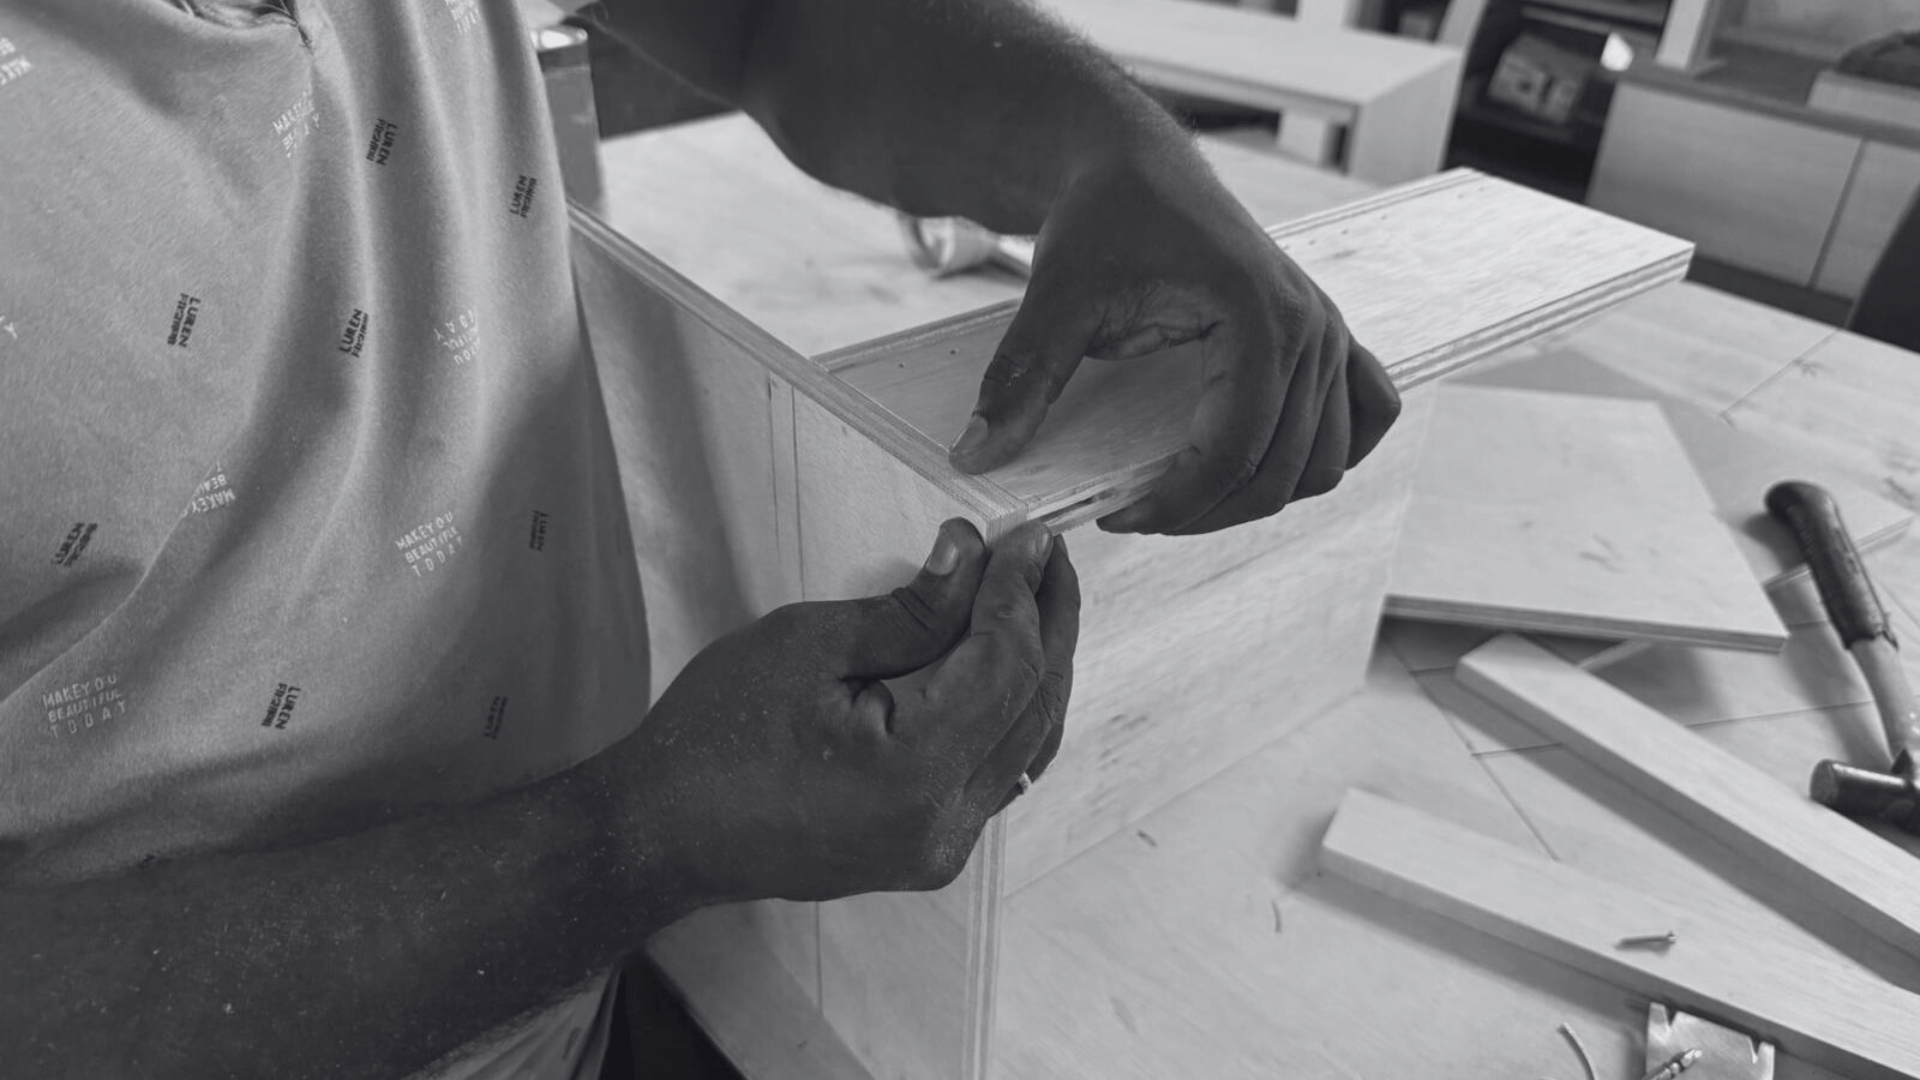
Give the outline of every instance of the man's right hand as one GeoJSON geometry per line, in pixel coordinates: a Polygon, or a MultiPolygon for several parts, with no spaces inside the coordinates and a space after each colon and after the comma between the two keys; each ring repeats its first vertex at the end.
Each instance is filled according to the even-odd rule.
{"type": "Polygon", "coordinates": [[[946,521],[927,563],[911,583],[884,597],[789,605],[721,639],[697,656],[667,690],[635,735],[619,747],[638,825],[701,895],[714,902],[767,897],[818,901],[869,891],[938,889],[959,876],[985,823],[1016,795],[1020,775],[1038,776],[1059,746],[1078,628],[1079,586],[1064,544],[1037,525],[1021,526],[989,551],[970,523],[946,521]],[[897,695],[880,680],[910,676],[897,695]]]}

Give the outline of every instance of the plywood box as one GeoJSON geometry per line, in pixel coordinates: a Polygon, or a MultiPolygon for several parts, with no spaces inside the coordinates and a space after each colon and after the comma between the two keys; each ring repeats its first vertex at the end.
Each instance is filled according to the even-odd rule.
{"type": "MultiPolygon", "coordinates": [[[[703,913],[662,935],[653,950],[718,1041],[740,1061],[782,1061],[769,1075],[841,1074],[849,1054],[874,1076],[977,1080],[990,1069],[1000,904],[1005,895],[1181,794],[1359,687],[1380,609],[1427,403],[1416,393],[1395,432],[1338,490],[1261,523],[1198,539],[1119,538],[1081,529],[1071,541],[1086,597],[1068,737],[1043,783],[989,827],[961,880],[940,893],[875,895],[820,905],[765,903],[703,913]]],[[[1178,350],[1144,362],[1084,364],[1023,460],[984,477],[961,476],[947,465],[944,447],[970,410],[979,376],[1013,309],[1003,306],[813,360],[795,353],[588,215],[575,211],[575,274],[613,427],[647,599],[656,695],[700,647],[735,626],[786,602],[881,593],[909,579],[943,518],[968,517],[990,540],[1031,519],[1066,530],[1136,496],[1180,447],[1198,387],[1198,353],[1178,350]]],[[[1455,171],[1269,231],[1313,275],[1404,388],[1556,327],[1685,272],[1686,243],[1477,174],[1455,171]]]]}

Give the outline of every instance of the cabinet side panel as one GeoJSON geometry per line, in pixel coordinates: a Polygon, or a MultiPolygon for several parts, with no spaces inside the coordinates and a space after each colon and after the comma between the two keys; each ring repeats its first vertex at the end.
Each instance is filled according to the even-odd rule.
{"type": "Polygon", "coordinates": [[[1082,528],[1068,538],[1083,584],[1083,631],[1063,746],[1043,779],[1009,809],[1007,892],[1011,894],[1225,769],[1361,688],[1434,395],[1418,390],[1406,397],[1403,415],[1387,438],[1334,492],[1290,506],[1277,516],[1221,533],[1171,539],[1112,535],[1082,528]]]}
{"type": "MultiPolygon", "coordinates": [[[[876,1077],[922,1080],[981,1080],[988,1059],[1004,843],[1003,822],[992,822],[959,880],[938,892],[872,894],[819,905],[821,1008],[829,1023],[876,1077]]],[[[794,421],[804,593],[808,599],[840,599],[884,593],[909,581],[931,547],[938,524],[950,517],[968,517],[991,542],[1013,526],[1018,518],[945,490],[805,396],[795,395],[794,421]]]]}
{"type": "MultiPolygon", "coordinates": [[[[793,488],[792,389],[754,356],[750,348],[677,300],[641,263],[590,234],[576,231],[573,251],[576,286],[603,388],[644,590],[651,650],[652,694],[656,700],[689,659],[717,637],[781,604],[799,599],[797,522],[793,488]]],[[[811,1002],[819,985],[817,931],[813,906],[770,901],[741,907],[735,918],[754,925],[759,935],[730,943],[737,952],[766,952],[811,1002]]],[[[683,992],[698,999],[721,993],[717,970],[703,964],[675,964],[674,958],[729,945],[717,940],[658,959],[683,992]]],[[[730,934],[719,921],[692,923],[685,935],[730,934]]],[[[716,1031],[731,1045],[750,1045],[757,1035],[746,1029],[716,1031]]],[[[723,1010],[710,1021],[724,1028],[736,1019],[723,1010]]]]}

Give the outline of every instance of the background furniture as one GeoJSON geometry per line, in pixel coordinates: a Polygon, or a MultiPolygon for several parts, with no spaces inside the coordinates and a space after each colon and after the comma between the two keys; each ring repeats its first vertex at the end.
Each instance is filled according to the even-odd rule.
{"type": "Polygon", "coordinates": [[[1353,177],[1383,185],[1425,175],[1440,168],[1459,75],[1457,50],[1378,34],[1337,29],[1251,10],[1187,0],[1042,0],[1042,5],[1124,63],[1144,84],[1281,113],[1280,149],[1314,163],[1336,165],[1353,177]]]}

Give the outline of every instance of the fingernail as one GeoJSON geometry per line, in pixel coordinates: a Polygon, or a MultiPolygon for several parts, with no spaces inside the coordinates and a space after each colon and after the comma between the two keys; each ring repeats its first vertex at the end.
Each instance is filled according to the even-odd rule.
{"type": "Polygon", "coordinates": [[[1053,536],[1050,530],[1042,527],[1035,530],[1027,542],[1030,555],[1035,561],[1045,561],[1049,556],[1053,541],[1053,536]]]}
{"type": "Polygon", "coordinates": [[[959,563],[961,553],[958,544],[952,537],[947,527],[943,525],[940,529],[934,546],[924,565],[923,570],[930,575],[943,577],[953,572],[959,563]]]}
{"type": "Polygon", "coordinates": [[[989,429],[988,421],[977,412],[971,418],[965,429],[950,449],[950,453],[957,456],[970,456],[978,452],[986,440],[989,429]]]}

